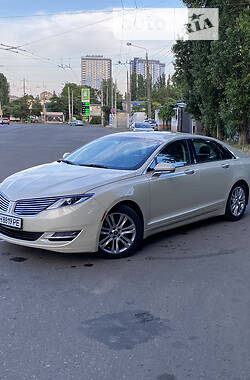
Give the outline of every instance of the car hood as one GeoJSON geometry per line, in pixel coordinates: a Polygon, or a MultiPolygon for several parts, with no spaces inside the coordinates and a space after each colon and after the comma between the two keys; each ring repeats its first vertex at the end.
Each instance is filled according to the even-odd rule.
{"type": "Polygon", "coordinates": [[[0,191],[7,196],[10,200],[15,201],[21,199],[67,195],[82,194],[90,191],[97,187],[124,179],[135,176],[134,171],[107,169],[86,167],[54,162],[54,163],[37,166],[17,173],[5,179],[0,186],[0,191]]]}

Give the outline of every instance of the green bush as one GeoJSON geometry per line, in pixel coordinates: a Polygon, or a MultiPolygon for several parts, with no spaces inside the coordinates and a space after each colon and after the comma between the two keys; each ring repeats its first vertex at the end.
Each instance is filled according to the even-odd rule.
{"type": "Polygon", "coordinates": [[[90,124],[101,124],[101,116],[93,116],[90,122],[90,124]]]}

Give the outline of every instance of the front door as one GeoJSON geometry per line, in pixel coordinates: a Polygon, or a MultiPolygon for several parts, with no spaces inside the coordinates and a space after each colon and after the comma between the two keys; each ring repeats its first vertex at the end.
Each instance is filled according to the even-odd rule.
{"type": "Polygon", "coordinates": [[[150,168],[151,172],[149,171],[148,176],[150,176],[150,218],[148,228],[157,228],[162,226],[165,224],[177,223],[179,220],[188,219],[196,212],[199,205],[197,198],[199,181],[199,172],[197,166],[192,162],[189,147],[186,140],[179,140],[168,144],[163,149],[156,157],[150,168]],[[176,172],[172,173],[163,174],[157,177],[152,175],[155,165],[162,162],[175,164],[176,172]]]}

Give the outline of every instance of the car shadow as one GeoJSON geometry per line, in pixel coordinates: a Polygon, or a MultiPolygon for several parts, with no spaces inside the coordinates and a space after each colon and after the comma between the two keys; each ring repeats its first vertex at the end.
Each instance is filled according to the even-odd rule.
{"type": "MultiPolygon", "coordinates": [[[[203,230],[211,226],[221,227],[231,224],[223,217],[214,217],[212,218],[197,222],[173,229],[155,234],[145,239],[135,254],[135,255],[130,258],[119,259],[119,261],[127,260],[128,261],[141,259],[150,260],[161,260],[159,259],[178,260],[192,258],[200,258],[204,257],[217,256],[221,254],[229,254],[234,252],[227,250],[221,250],[215,253],[208,254],[202,253],[199,255],[193,255],[190,249],[184,249],[180,248],[177,239],[182,235],[190,235],[200,230],[203,230]],[[147,254],[153,250],[156,251],[159,247],[164,249],[164,255],[154,252],[150,256],[147,254]],[[172,245],[169,250],[169,241],[171,241],[172,245]],[[175,252],[173,254],[173,248],[175,252]]],[[[94,262],[95,263],[106,261],[104,258],[99,256],[98,253],[59,253],[41,249],[37,249],[10,244],[2,241],[0,254],[4,256],[8,256],[11,261],[21,263],[27,260],[43,260],[44,262],[61,264],[63,269],[66,265],[74,268],[79,266],[92,267],[94,262]]],[[[201,242],[200,252],[204,251],[204,240],[201,242]]],[[[249,207],[242,221],[249,217],[249,207]]],[[[118,259],[109,259],[108,261],[116,261],[118,259]]],[[[185,240],[193,238],[189,236],[185,240]]]]}

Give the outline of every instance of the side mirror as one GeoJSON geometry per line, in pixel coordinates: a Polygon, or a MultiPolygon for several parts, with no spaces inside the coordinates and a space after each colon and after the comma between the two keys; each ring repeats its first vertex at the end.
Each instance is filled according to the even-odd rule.
{"type": "Polygon", "coordinates": [[[159,176],[163,174],[172,173],[174,173],[176,168],[175,167],[173,164],[169,163],[160,163],[156,165],[153,172],[153,176],[159,176]]]}
{"type": "Polygon", "coordinates": [[[63,159],[65,159],[71,154],[68,152],[63,154],[63,159]]]}

